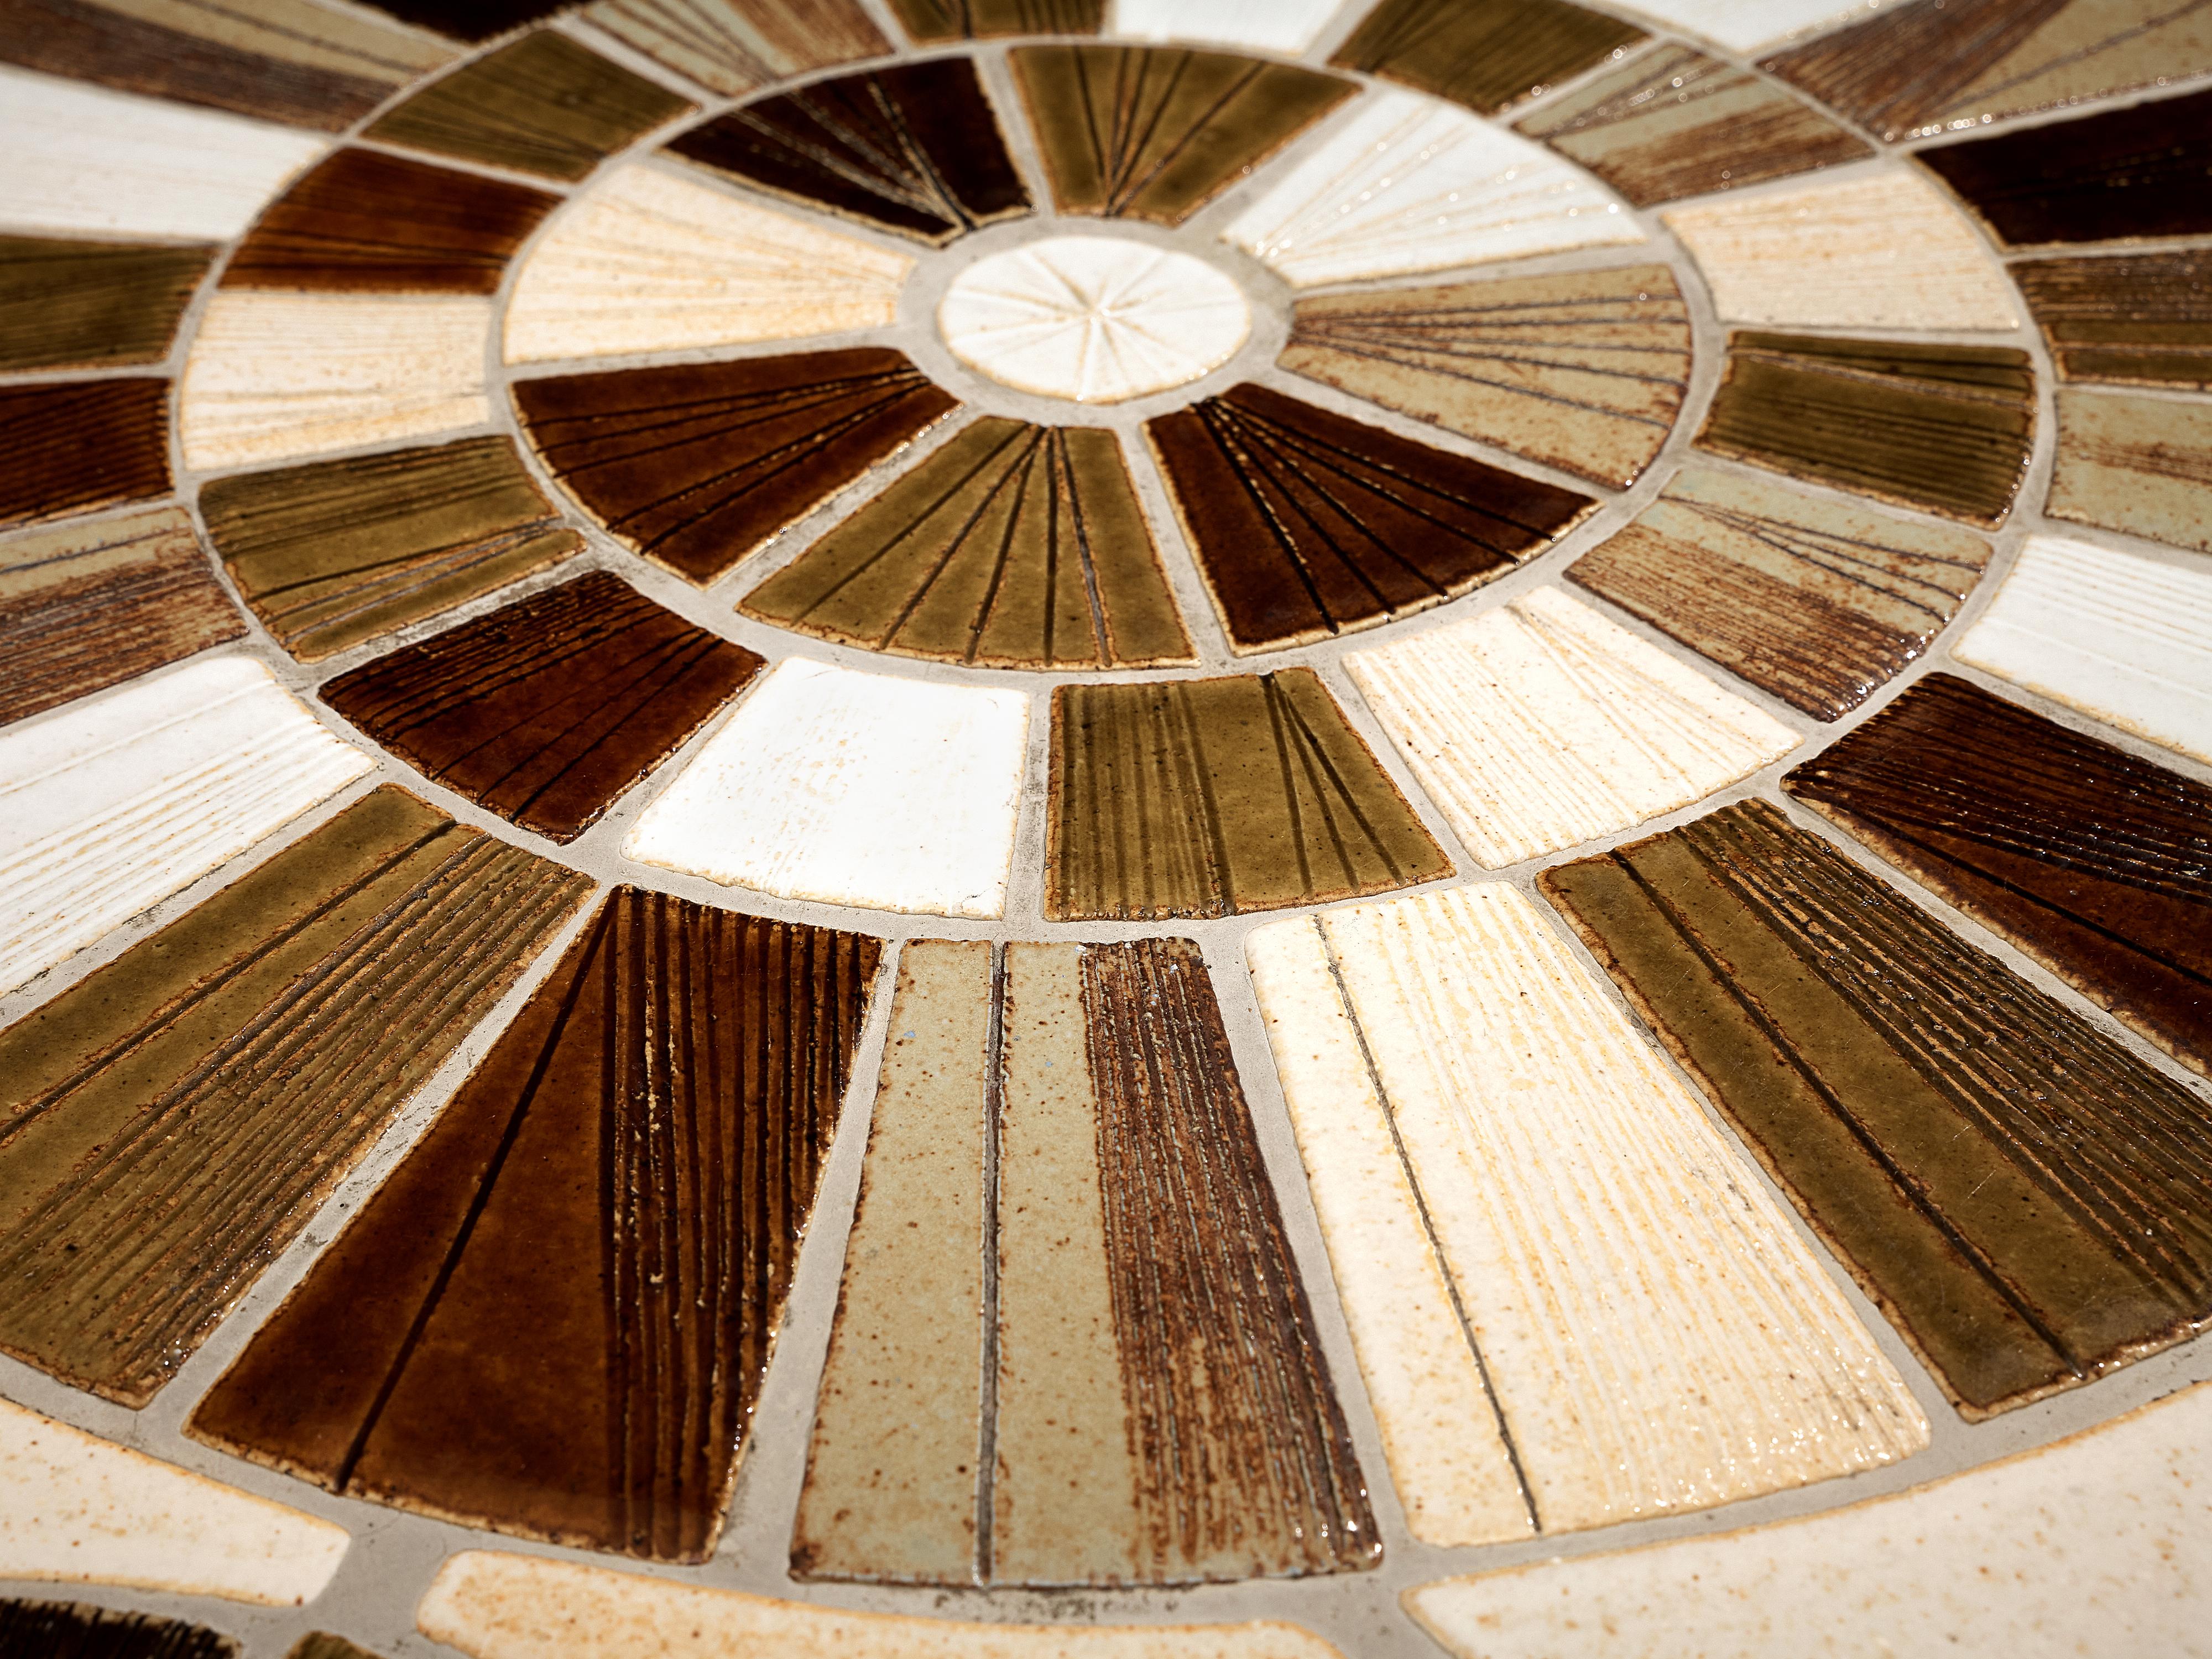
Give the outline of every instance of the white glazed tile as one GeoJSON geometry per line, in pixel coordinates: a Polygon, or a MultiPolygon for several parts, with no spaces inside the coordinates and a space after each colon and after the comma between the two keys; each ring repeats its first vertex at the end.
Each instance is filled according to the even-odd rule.
{"type": "Polygon", "coordinates": [[[1738,1153],[1571,953],[1559,928],[1518,889],[1496,883],[1333,911],[1260,929],[1249,941],[1255,980],[1328,1245],[1396,1482],[1417,1498],[1408,1518],[1425,1540],[1453,1544],[1514,1535],[1492,1449],[1502,1418],[1543,1532],[1565,1531],[1709,1506],[1881,1466],[1923,1448],[1929,1431],[1907,1387],[1738,1153]],[[1437,1257],[1455,1287],[1483,1371],[1451,1350],[1437,1257]],[[1477,1400],[1485,1376],[1495,1413],[1477,1400]]]}
{"type": "MultiPolygon", "coordinates": [[[[328,149],[327,137],[228,114],[138,97],[9,68],[0,68],[0,226],[25,230],[226,240],[242,233],[284,182],[328,149]]],[[[35,27],[27,18],[11,27],[35,27]]]]}
{"type": "Polygon", "coordinates": [[[1928,182],[1913,174],[1894,172],[1785,193],[1724,198],[1707,205],[1671,211],[1663,218],[1694,256],[1723,321],[1846,327],[2002,331],[2019,325],[2009,288],[1965,217],[1928,182]]]}
{"type": "Polygon", "coordinates": [[[1692,803],[1788,753],[1799,741],[1790,728],[1555,587],[1540,588],[1504,607],[1385,647],[1348,655],[1346,666],[1428,791],[1478,860],[1493,869],[1567,848],[1692,803]]]}
{"type": "Polygon", "coordinates": [[[1443,1582],[1407,1592],[1406,1607],[1448,1650],[1471,1659],[1547,1659],[1587,1653],[1611,1659],[1770,1659],[1936,1655],[1981,1659],[2066,1655],[2181,1656],[2205,1651],[2203,1603],[2212,1564],[2212,1385],[2201,1384],[2107,1425],[2014,1458],[1830,1513],[1747,1530],[1443,1582]]]}
{"type": "Polygon", "coordinates": [[[1235,283],[1224,274],[1188,255],[1120,237],[1063,235],[984,258],[963,270],[951,285],[938,310],[939,330],[954,355],[986,375],[1020,390],[1096,404],[1117,402],[1188,383],[1233,356],[1250,331],[1249,309],[1235,283]]]}
{"type": "Polygon", "coordinates": [[[504,326],[507,359],[525,362],[783,339],[888,325],[896,320],[900,290],[915,261],[851,237],[737,200],[724,192],[655,168],[635,165],[623,169],[563,213],[534,245],[520,271],[504,326]]]}
{"type": "Polygon", "coordinates": [[[802,658],[779,665],[640,818],[623,843],[624,854],[642,862],[781,896],[900,911],[986,918],[1003,913],[1024,761],[1028,699],[1022,691],[974,690],[845,670],[802,658]]]}
{"type": "Polygon", "coordinates": [[[481,425],[489,418],[483,355],[492,321],[492,301],[474,298],[332,295],[233,291],[214,296],[191,346],[179,390],[179,424],[185,465],[198,471],[260,464],[481,425]]]}
{"type": "Polygon", "coordinates": [[[1635,0],[1632,9],[1656,22],[1696,34],[1738,52],[1749,52],[1827,25],[1842,23],[1878,6],[1881,0],[1635,0]]]}
{"type": "Polygon", "coordinates": [[[1296,287],[1420,271],[1594,245],[1644,241],[1626,206],[1584,173],[1537,145],[1447,104],[1401,90],[1377,90],[1352,106],[1319,149],[1297,165],[1231,226],[1224,238],[1264,260],[1296,287]]]}
{"type": "Polygon", "coordinates": [[[301,1604],[318,1597],[334,1574],[350,1541],[343,1528],[161,1462],[9,1403],[0,1401],[0,1578],[62,1583],[113,1584],[275,1606],[301,1604]]]}
{"type": "Polygon", "coordinates": [[[0,735],[0,993],[11,989],[99,939],[124,920],[179,890],[372,769],[368,757],[332,735],[257,661],[236,656],[202,659],[21,723],[0,735]]]}
{"type": "Polygon", "coordinates": [[[1304,52],[1340,9],[1340,0],[1115,0],[1110,33],[1124,38],[1228,44],[1294,55],[1304,52]]]}
{"type": "Polygon", "coordinates": [[[2027,541],[1993,602],[1954,648],[1957,658],[2124,730],[2203,761],[2212,762],[2212,568],[2199,562],[2177,565],[2057,538],[2035,537],[2027,541]]]}

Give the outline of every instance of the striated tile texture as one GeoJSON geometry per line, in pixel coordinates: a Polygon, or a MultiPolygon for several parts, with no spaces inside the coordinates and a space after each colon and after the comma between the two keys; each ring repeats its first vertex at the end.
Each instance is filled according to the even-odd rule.
{"type": "Polygon", "coordinates": [[[170,489],[168,382],[163,379],[131,377],[18,386],[0,389],[0,526],[31,523],[164,495],[170,489]]]}
{"type": "Polygon", "coordinates": [[[598,0],[580,10],[582,19],[623,44],[711,91],[733,96],[791,75],[885,53],[890,46],[859,0],[598,0]]]}
{"type": "Polygon", "coordinates": [[[2045,509],[2050,515],[2202,550],[2212,550],[2212,403],[2188,403],[2145,395],[2063,390],[2057,396],[2058,436],[2051,485],[2045,509]]]}
{"type": "Polygon", "coordinates": [[[1339,65],[1380,75],[1464,105],[1479,114],[1491,114],[1589,69],[1644,39],[1640,30],[1621,21],[1559,0],[1381,0],[1330,61],[1339,65]]]}
{"type": "Polygon", "coordinates": [[[887,0],[889,8],[910,40],[921,45],[1012,34],[1097,33],[1109,0],[887,0]]]}
{"type": "Polygon", "coordinates": [[[2008,269],[2048,343],[2060,378],[2067,380],[2212,389],[2212,252],[2188,249],[2168,253],[2025,261],[2008,269]]]}
{"type": "Polygon", "coordinates": [[[210,1628],[181,1621],[77,1603],[0,1599],[0,1650],[27,1655],[99,1656],[100,1659],[235,1659],[240,1651],[238,1642],[210,1628]]]}
{"type": "Polygon", "coordinates": [[[1734,52],[1745,53],[1849,16],[1863,3],[1870,7],[1877,0],[1640,0],[1632,9],[1677,29],[1703,36],[1734,52]]]}
{"type": "Polygon", "coordinates": [[[102,367],[157,362],[167,354],[184,309],[211,261],[212,249],[0,236],[0,371],[102,367]]]}
{"type": "Polygon", "coordinates": [[[1276,52],[1292,56],[1304,52],[1339,10],[1338,0],[1113,0],[1110,33],[1124,37],[1158,40],[1201,40],[1276,52]]]}

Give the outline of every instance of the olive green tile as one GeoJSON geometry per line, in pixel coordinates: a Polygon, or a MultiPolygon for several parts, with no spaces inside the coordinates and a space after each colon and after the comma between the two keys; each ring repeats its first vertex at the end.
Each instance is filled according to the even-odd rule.
{"type": "Polygon", "coordinates": [[[2058,432],[2055,466],[2046,510],[2051,515],[2176,545],[2212,552],[2212,403],[2148,395],[2063,389],[2056,398],[2058,432]]]}
{"type": "Polygon", "coordinates": [[[2165,253],[2029,261],[2014,264],[2010,271],[2049,345],[2060,378],[2066,380],[2212,389],[2212,251],[2185,250],[2165,253]]]}
{"type": "Polygon", "coordinates": [[[159,362],[167,354],[180,317],[212,258],[212,249],[67,241],[0,235],[0,371],[96,367],[159,362]]]}
{"type": "Polygon", "coordinates": [[[1461,103],[1480,114],[1490,115],[1577,75],[1645,37],[1632,24],[1558,0],[1381,0],[1330,61],[1340,66],[1370,72],[1461,103]]]}

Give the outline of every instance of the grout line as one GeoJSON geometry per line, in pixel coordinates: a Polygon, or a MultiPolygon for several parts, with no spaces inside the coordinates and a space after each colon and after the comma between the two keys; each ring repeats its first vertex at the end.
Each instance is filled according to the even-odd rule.
{"type": "Polygon", "coordinates": [[[981,1222],[982,1262],[977,1466],[975,1470],[975,1583],[978,1588],[990,1588],[995,1577],[995,1499],[1000,1355],[1000,1234],[1001,1221],[1001,1157],[1006,1077],[1005,1007],[1006,988],[1006,943],[990,946],[990,979],[983,1109],[981,1222]]]}

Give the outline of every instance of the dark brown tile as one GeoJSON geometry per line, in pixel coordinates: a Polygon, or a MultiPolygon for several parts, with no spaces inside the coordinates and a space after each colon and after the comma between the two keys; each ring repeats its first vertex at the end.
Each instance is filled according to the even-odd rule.
{"type": "Polygon", "coordinates": [[[667,152],[793,199],[928,242],[943,242],[980,226],[1030,211],[1030,200],[1006,150],[995,113],[970,61],[947,58],[836,78],[744,106],[673,140],[667,152]]]}
{"type": "Polygon", "coordinates": [[[1056,44],[1015,48],[1010,58],[1059,207],[1063,213],[1137,218],[1176,226],[1358,89],[1346,78],[1232,54],[1178,48],[1056,44]]]}
{"type": "Polygon", "coordinates": [[[1446,453],[1250,383],[1146,424],[1188,538],[1237,651],[1254,651],[1328,637],[1430,606],[1516,568],[1595,509],[1593,499],[1469,459],[1446,453]]]}
{"type": "Polygon", "coordinates": [[[513,392],[529,436],[550,467],[611,532],[649,558],[702,585],[715,579],[959,405],[894,349],[860,347],[845,350],[544,379],[519,382],[513,392]]]}
{"type": "Polygon", "coordinates": [[[284,1659],[380,1659],[378,1656],[337,1635],[324,1632],[313,1632],[300,1638],[287,1653],[284,1659]]]}
{"type": "Polygon", "coordinates": [[[0,1599],[0,1654],[13,1659],[234,1659],[240,1650],[237,1642],[210,1629],[185,1622],[77,1603],[0,1599]]]}
{"type": "Polygon", "coordinates": [[[1492,114],[1601,63],[1610,55],[1645,38],[1642,31],[1626,22],[1558,0],[1382,0],[1330,61],[1340,66],[1373,73],[1462,103],[1479,114],[1492,114]]]}
{"type": "Polygon", "coordinates": [[[1097,33],[1108,0],[888,0],[891,11],[911,41],[925,45],[959,40],[1009,35],[1050,33],[1097,33]]]}
{"type": "Polygon", "coordinates": [[[569,0],[368,0],[376,9],[410,24],[465,42],[479,43],[566,9],[569,0]]]}
{"type": "Polygon", "coordinates": [[[2212,1311],[2212,1109],[1760,801],[1749,801],[1604,856],[1548,871],[1540,882],[1681,1062],[1688,1066],[1970,1416],[1983,1416],[2076,1384],[2191,1334],[2212,1311]]]}
{"type": "Polygon", "coordinates": [[[2028,461],[2033,431],[2033,374],[2026,353],[2014,349],[1741,331],[1729,336],[1728,372],[1696,442],[1711,452],[1892,502],[1985,525],[1999,523],[2008,513],[2028,461]]]}
{"type": "Polygon", "coordinates": [[[888,53],[890,46],[858,0],[597,0],[580,14],[597,28],[702,87],[726,95],[738,95],[793,75],[888,53]]]}
{"type": "Polygon", "coordinates": [[[160,362],[168,352],[179,319],[212,258],[213,250],[0,236],[0,371],[102,367],[160,362]]]}
{"type": "Polygon", "coordinates": [[[2009,270],[2048,343],[2061,380],[2212,389],[2212,252],[2182,251],[2170,253],[2030,261],[2014,264],[2009,270]]]}
{"type": "Polygon", "coordinates": [[[718,1533],[739,1444],[767,1367],[860,1030],[880,942],[617,888],[427,1133],[201,1401],[187,1427],[194,1437],[340,1492],[521,1535],[663,1560],[703,1560],[718,1533]]]}
{"type": "Polygon", "coordinates": [[[159,378],[130,378],[0,388],[0,526],[32,522],[165,495],[170,489],[168,452],[168,381],[159,378]]]}
{"type": "Polygon", "coordinates": [[[150,1399],[252,1284],[591,889],[589,879],[454,823],[402,791],[386,786],[358,802],[0,1035],[0,1348],[71,1384],[137,1407],[150,1399]]]}

